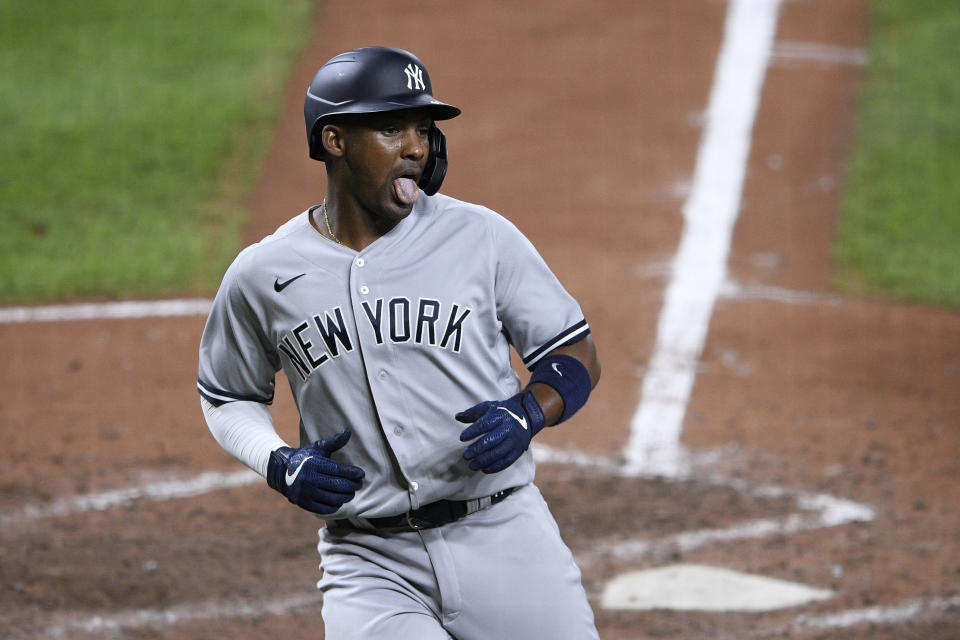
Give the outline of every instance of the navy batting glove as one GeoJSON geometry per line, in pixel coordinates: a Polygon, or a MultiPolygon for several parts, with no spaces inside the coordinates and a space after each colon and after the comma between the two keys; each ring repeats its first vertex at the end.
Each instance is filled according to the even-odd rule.
{"type": "Polygon", "coordinates": [[[267,471],[267,483],[286,497],[289,501],[311,512],[323,515],[333,513],[352,498],[361,487],[365,472],[359,467],[330,459],[330,455],[344,446],[350,438],[351,432],[346,430],[330,438],[319,440],[308,446],[299,448],[281,447],[271,453],[267,471]]]}
{"type": "Polygon", "coordinates": [[[472,424],[460,433],[460,440],[465,442],[478,438],[465,449],[463,456],[469,463],[469,468],[491,474],[507,468],[526,451],[533,436],[545,426],[545,419],[541,408],[531,392],[527,390],[500,402],[482,402],[456,415],[458,421],[472,424]]]}

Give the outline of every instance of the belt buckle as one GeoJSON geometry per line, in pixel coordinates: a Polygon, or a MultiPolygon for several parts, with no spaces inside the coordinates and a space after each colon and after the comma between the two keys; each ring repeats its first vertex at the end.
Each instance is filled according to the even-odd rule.
{"type": "Polygon", "coordinates": [[[416,531],[424,528],[424,525],[417,521],[413,515],[413,510],[407,511],[405,515],[407,522],[411,529],[416,531]]]}

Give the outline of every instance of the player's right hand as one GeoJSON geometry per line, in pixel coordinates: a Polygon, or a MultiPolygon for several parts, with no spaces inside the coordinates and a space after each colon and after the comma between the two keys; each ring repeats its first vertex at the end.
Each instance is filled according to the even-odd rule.
{"type": "Polygon", "coordinates": [[[365,472],[357,466],[332,460],[329,455],[345,446],[352,433],[347,429],[330,438],[319,440],[308,446],[299,448],[281,447],[271,453],[267,471],[267,481],[270,486],[287,497],[289,501],[311,512],[324,515],[333,513],[352,498],[361,487],[365,472]]]}

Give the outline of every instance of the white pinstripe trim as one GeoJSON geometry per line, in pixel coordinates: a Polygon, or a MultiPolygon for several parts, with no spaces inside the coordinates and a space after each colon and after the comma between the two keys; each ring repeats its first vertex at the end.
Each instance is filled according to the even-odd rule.
{"type": "Polygon", "coordinates": [[[237,401],[237,398],[228,396],[214,392],[209,389],[198,382],[197,385],[198,391],[204,396],[225,402],[230,402],[237,401]]]}
{"type": "Polygon", "coordinates": [[[272,404],[273,400],[273,394],[267,397],[252,395],[244,395],[224,390],[217,390],[207,386],[198,378],[197,388],[200,393],[209,400],[216,400],[224,402],[243,401],[251,401],[263,404],[272,404]]]}
{"type": "Polygon", "coordinates": [[[563,334],[544,347],[542,353],[531,360],[524,363],[528,369],[532,369],[536,363],[545,357],[554,349],[558,346],[572,340],[577,337],[585,335],[590,332],[590,326],[585,322],[582,326],[572,332],[563,334]]]}

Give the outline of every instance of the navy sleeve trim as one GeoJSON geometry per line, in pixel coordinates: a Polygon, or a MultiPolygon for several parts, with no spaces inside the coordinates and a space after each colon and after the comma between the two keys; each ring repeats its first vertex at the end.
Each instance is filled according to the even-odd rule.
{"type": "Polygon", "coordinates": [[[227,402],[236,401],[254,401],[263,404],[272,404],[273,398],[272,394],[268,397],[239,394],[219,389],[210,385],[198,378],[197,388],[200,395],[208,400],[215,406],[219,406],[227,402]]]}
{"type": "Polygon", "coordinates": [[[523,358],[523,362],[527,369],[532,371],[538,362],[551,351],[559,347],[575,343],[584,338],[591,332],[586,320],[582,320],[565,330],[531,353],[523,358]]]}

